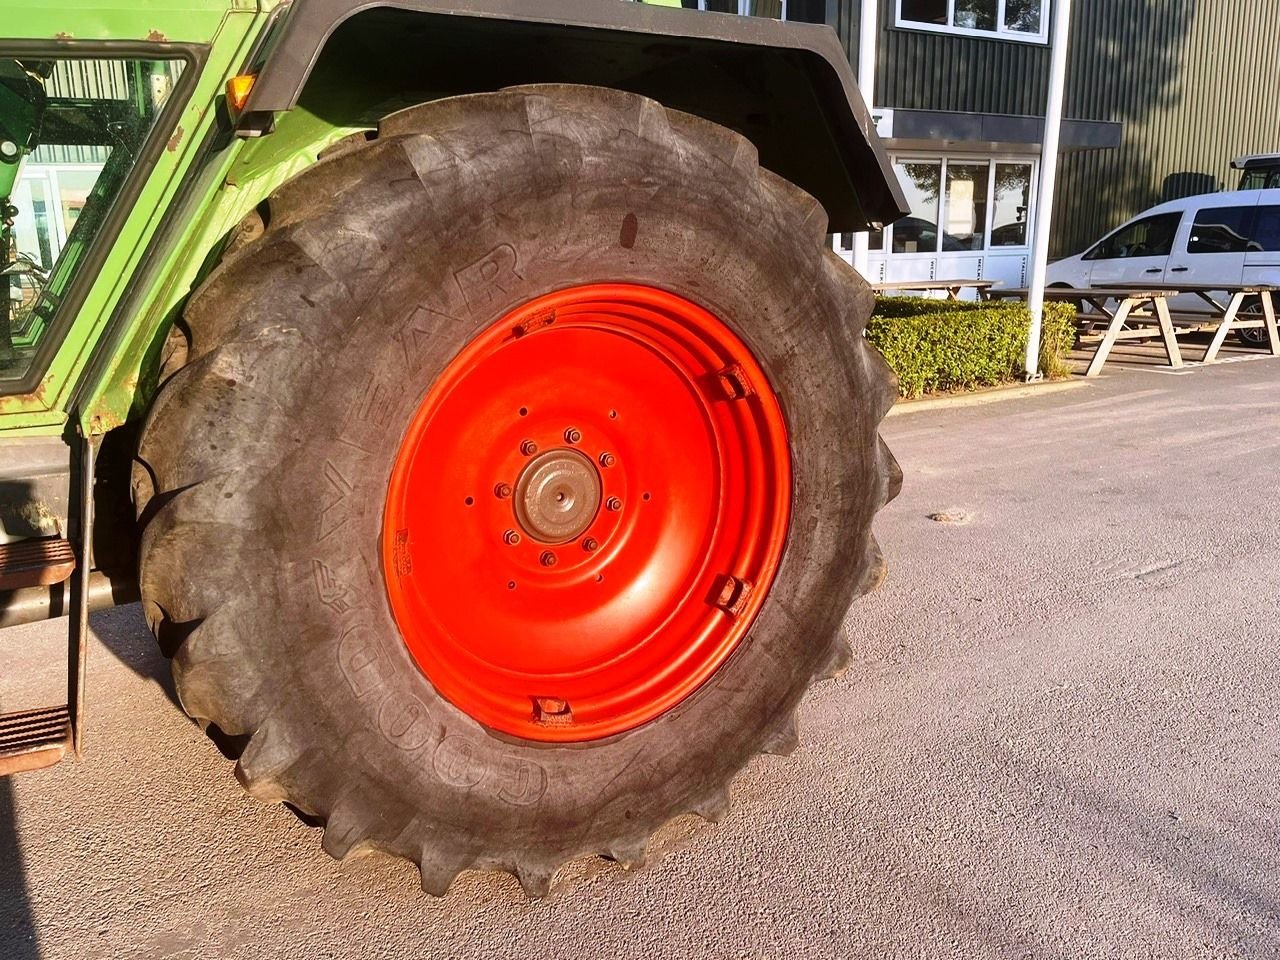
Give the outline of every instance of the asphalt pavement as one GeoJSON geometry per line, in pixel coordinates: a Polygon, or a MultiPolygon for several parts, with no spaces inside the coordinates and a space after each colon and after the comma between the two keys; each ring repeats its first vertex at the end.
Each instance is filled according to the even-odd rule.
{"type": "MultiPolygon", "coordinates": [[[[1121,356],[1097,382],[989,403],[903,409],[883,430],[905,469],[904,491],[876,523],[892,571],[881,591],[855,604],[846,623],[856,660],[844,678],[815,687],[800,711],[802,745],[790,759],[760,758],[735,781],[732,813],[716,827],[691,817],[671,823],[651,845],[649,866],[633,874],[598,860],[562,869],[550,898],[531,904],[505,875],[465,874],[442,901],[423,895],[413,866],[377,855],[340,866],[321,852],[319,831],[243,795],[226,760],[182,714],[136,606],[94,616],[86,759],[0,781],[0,959],[72,960],[139,958],[880,958],[1280,957],[1280,491],[1280,361],[1236,353],[1232,362],[1175,373],[1121,356]]],[[[62,652],[62,625],[40,624],[0,637],[0,691],[5,709],[57,695],[62,679],[26,675],[62,652]]]]}

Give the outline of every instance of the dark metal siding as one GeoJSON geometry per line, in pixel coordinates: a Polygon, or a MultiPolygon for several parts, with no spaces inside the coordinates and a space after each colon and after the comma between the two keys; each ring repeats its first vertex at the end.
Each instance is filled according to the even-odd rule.
{"type": "MultiPolygon", "coordinates": [[[[875,105],[916,109],[1015,114],[1043,114],[1049,64],[1049,47],[1045,44],[972,37],[894,27],[896,0],[880,0],[881,31],[878,40],[877,93],[875,105]]],[[[857,63],[859,0],[834,0],[832,21],[856,69],[857,63]]]]}
{"type": "MultiPolygon", "coordinates": [[[[1239,154],[1280,150],[1280,0],[1074,0],[1065,116],[1123,123],[1120,148],[1064,155],[1055,214],[1053,256],[1069,254],[1149,205],[1176,196],[1235,186],[1229,160],[1239,154]]],[[[893,27],[895,0],[882,0],[875,106],[988,113],[1044,115],[1050,53],[1047,45],[946,35],[893,27]]],[[[829,18],[856,67],[859,0],[829,0],[829,18]]]]}

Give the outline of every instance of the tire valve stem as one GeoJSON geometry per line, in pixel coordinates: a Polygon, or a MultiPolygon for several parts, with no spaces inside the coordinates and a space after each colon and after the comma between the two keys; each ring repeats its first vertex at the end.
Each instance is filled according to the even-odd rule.
{"type": "Polygon", "coordinates": [[[524,440],[520,446],[520,452],[526,456],[531,456],[536,453],[538,448],[536,443],[531,440],[524,440]]]}
{"type": "Polygon", "coordinates": [[[554,552],[547,550],[540,555],[540,562],[543,567],[551,567],[555,565],[557,561],[557,558],[554,552]]]}
{"type": "Polygon", "coordinates": [[[570,427],[565,430],[564,434],[564,438],[567,443],[576,444],[580,442],[582,438],[581,432],[577,428],[570,427]]]}
{"type": "Polygon", "coordinates": [[[511,486],[504,482],[496,485],[494,489],[495,496],[500,499],[504,499],[510,496],[512,492],[511,486]]]}
{"type": "Polygon", "coordinates": [[[616,512],[622,508],[622,501],[617,497],[609,497],[606,503],[606,508],[610,511],[616,512]]]}
{"type": "Polygon", "coordinates": [[[503,535],[503,539],[506,544],[514,546],[520,543],[521,537],[515,530],[507,529],[503,535]]]}

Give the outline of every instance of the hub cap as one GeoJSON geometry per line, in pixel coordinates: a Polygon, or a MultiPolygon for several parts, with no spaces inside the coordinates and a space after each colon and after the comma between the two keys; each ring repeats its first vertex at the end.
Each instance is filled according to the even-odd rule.
{"type": "Polygon", "coordinates": [[[613,284],[576,287],[536,299],[503,318],[464,348],[432,386],[409,426],[393,470],[384,518],[382,556],[392,611],[410,653],[438,691],[466,714],[494,729],[529,740],[586,741],[621,733],[655,718],[699,688],[744,639],[780,564],[789,515],[791,475],[788,443],[780,405],[749,349],[718,318],[688,300],[648,286],[613,284]]]}
{"type": "Polygon", "coordinates": [[[590,459],[575,450],[561,449],[539,455],[522,470],[515,491],[515,512],[520,525],[529,536],[548,544],[560,544],[575,539],[584,532],[595,518],[601,499],[601,480],[590,459]]]}

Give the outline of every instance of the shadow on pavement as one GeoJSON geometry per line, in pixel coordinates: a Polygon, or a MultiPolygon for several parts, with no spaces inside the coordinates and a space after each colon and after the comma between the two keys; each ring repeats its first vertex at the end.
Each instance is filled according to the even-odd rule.
{"type": "Polygon", "coordinates": [[[10,778],[0,778],[0,953],[8,960],[37,960],[39,953],[35,924],[27,891],[24,862],[18,838],[16,811],[10,778]]]}
{"type": "Polygon", "coordinates": [[[125,665],[142,678],[154,681],[163,691],[175,708],[182,709],[176,693],[169,661],[164,656],[142,618],[140,605],[135,603],[96,612],[91,617],[91,629],[101,644],[125,665]]]}

